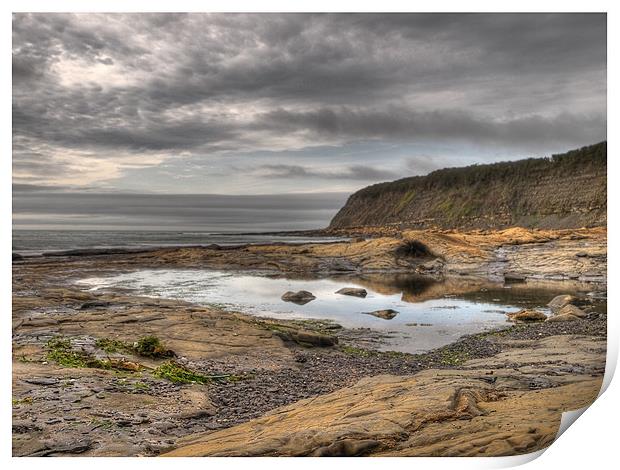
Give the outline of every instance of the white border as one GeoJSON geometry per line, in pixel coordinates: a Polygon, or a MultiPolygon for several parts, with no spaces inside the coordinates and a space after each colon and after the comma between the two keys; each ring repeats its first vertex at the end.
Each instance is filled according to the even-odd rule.
{"type": "MultiPolygon", "coordinates": [[[[11,300],[9,248],[11,244],[11,106],[11,64],[11,11],[18,11],[238,11],[371,11],[392,12],[413,11],[422,12],[481,11],[504,12],[608,12],[608,50],[618,55],[618,22],[615,17],[619,7],[612,1],[560,1],[528,0],[499,2],[486,0],[417,2],[386,0],[379,2],[344,0],[322,0],[289,2],[281,0],[265,0],[258,2],[235,0],[202,1],[192,0],[177,0],[173,2],[138,0],[69,0],[61,1],[30,0],[12,1],[4,1],[0,25],[4,49],[3,65],[0,69],[3,93],[1,97],[2,138],[5,154],[1,159],[3,183],[0,187],[2,213],[5,222],[0,233],[4,249],[0,251],[2,266],[2,349],[4,382],[1,391],[2,402],[2,455],[14,468],[24,468],[43,463],[40,459],[11,459],[11,410],[9,406],[11,371],[6,365],[11,353],[10,322],[11,300]]],[[[618,354],[618,323],[615,317],[618,301],[613,289],[619,264],[616,246],[612,241],[618,227],[618,220],[614,211],[619,200],[617,187],[608,184],[609,196],[608,212],[609,244],[608,252],[609,268],[609,308],[608,357],[605,381],[609,388],[580,418],[577,425],[571,427],[539,458],[528,464],[528,468],[547,469],[551,466],[565,468],[608,468],[610,463],[617,459],[617,424],[613,418],[618,416],[620,389],[617,380],[611,381],[618,354]]],[[[45,465],[55,469],[88,465],[98,469],[110,466],[155,467],[174,465],[186,467],[287,467],[308,468],[319,463],[316,459],[216,459],[158,459],[57,458],[45,460],[45,465]]],[[[448,468],[470,469],[510,467],[531,461],[534,455],[498,458],[423,458],[357,459],[351,464],[364,468],[380,465],[395,467],[448,468]]],[[[608,129],[614,130],[617,94],[609,84],[620,83],[614,54],[608,54],[608,129]]],[[[608,143],[608,179],[611,183],[620,175],[615,157],[615,142],[612,136],[608,143]]],[[[320,466],[334,467],[343,463],[332,459],[323,459],[320,466]]]]}

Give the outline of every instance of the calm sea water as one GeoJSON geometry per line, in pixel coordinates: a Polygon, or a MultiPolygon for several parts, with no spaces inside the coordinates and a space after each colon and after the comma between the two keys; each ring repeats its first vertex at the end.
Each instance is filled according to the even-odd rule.
{"type": "Polygon", "coordinates": [[[142,248],[174,246],[208,245],[213,243],[221,245],[230,245],[252,243],[286,242],[290,243],[321,242],[340,240],[336,238],[328,238],[251,234],[178,231],[90,231],[38,230],[12,230],[12,251],[24,255],[38,255],[44,252],[74,249],[105,248],[142,248]]]}

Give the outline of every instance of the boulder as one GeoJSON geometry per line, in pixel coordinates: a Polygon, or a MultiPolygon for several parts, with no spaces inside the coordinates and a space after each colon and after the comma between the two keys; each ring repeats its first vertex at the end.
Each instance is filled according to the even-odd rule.
{"type": "Polygon", "coordinates": [[[517,312],[507,314],[509,321],[518,322],[532,322],[545,321],[547,317],[544,313],[536,310],[529,310],[525,309],[517,312]]]}
{"type": "Polygon", "coordinates": [[[577,306],[570,304],[568,304],[561,308],[557,313],[557,315],[571,315],[580,318],[584,318],[588,316],[588,314],[577,306]]]}
{"type": "Polygon", "coordinates": [[[568,322],[578,320],[579,318],[573,315],[569,314],[557,314],[559,315],[554,315],[549,317],[544,321],[548,322],[568,322]]]}
{"type": "Polygon", "coordinates": [[[315,299],[316,298],[311,292],[302,290],[295,292],[289,291],[282,295],[281,300],[288,302],[292,302],[301,305],[303,305],[315,299]]]}
{"type": "Polygon", "coordinates": [[[571,295],[565,294],[567,295],[559,295],[553,298],[547,305],[553,312],[557,312],[567,305],[572,304],[578,299],[571,295]]]}
{"type": "Polygon", "coordinates": [[[344,287],[335,292],[338,294],[352,296],[364,298],[367,296],[367,292],[365,289],[361,288],[348,287],[344,287]]]}
{"type": "Polygon", "coordinates": [[[392,309],[382,309],[384,310],[379,310],[371,312],[362,312],[365,314],[370,315],[387,320],[390,320],[394,318],[398,313],[398,312],[392,309]]]}

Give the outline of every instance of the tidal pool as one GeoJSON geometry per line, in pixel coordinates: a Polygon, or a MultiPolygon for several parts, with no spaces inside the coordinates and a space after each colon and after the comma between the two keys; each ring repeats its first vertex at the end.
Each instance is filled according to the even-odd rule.
{"type": "Polygon", "coordinates": [[[330,319],[346,328],[368,328],[386,334],[386,341],[377,348],[413,353],[425,351],[453,342],[462,336],[507,325],[506,314],[524,308],[537,308],[547,313],[546,305],[555,295],[575,291],[575,287],[556,283],[542,288],[525,285],[505,285],[476,280],[450,279],[441,281],[409,275],[383,275],[315,277],[309,276],[290,277],[265,273],[222,271],[194,269],[160,269],[156,270],[142,270],[105,277],[96,277],[78,280],[77,284],[94,291],[119,289],[137,295],[158,298],[176,299],[203,305],[217,305],[223,308],[260,316],[285,319],[330,319]],[[280,297],[285,291],[308,290],[317,298],[303,305],[283,301],[280,297]],[[346,286],[364,288],[369,293],[364,299],[334,293],[346,286]],[[387,320],[364,313],[382,309],[392,309],[398,312],[395,318],[387,320]]]}

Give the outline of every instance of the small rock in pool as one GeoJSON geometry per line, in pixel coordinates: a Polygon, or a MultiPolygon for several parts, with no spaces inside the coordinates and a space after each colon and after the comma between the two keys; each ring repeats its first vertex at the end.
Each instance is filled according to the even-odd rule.
{"type": "Polygon", "coordinates": [[[289,291],[282,295],[281,299],[284,301],[291,302],[301,305],[308,303],[316,298],[311,292],[303,290],[299,290],[301,291],[295,292],[289,291]]]}
{"type": "Polygon", "coordinates": [[[335,292],[338,294],[352,296],[360,297],[364,298],[367,296],[367,292],[365,289],[361,288],[348,287],[344,287],[335,292]]]}
{"type": "Polygon", "coordinates": [[[379,310],[371,312],[363,312],[363,313],[368,315],[372,315],[376,317],[384,319],[389,320],[393,319],[398,313],[398,312],[392,309],[386,309],[382,310],[379,310]]]}

